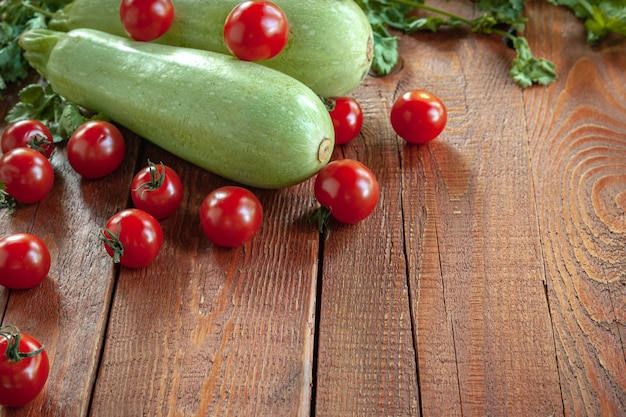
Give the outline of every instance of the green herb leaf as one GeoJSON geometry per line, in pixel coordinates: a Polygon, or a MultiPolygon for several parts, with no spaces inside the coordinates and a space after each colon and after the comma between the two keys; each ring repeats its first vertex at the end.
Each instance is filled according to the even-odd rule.
{"type": "Polygon", "coordinates": [[[7,209],[11,214],[14,210],[16,205],[16,200],[12,197],[6,192],[6,185],[0,180],[0,209],[7,209]]]}
{"type": "Polygon", "coordinates": [[[45,123],[53,134],[54,142],[61,142],[67,140],[71,135],[80,125],[88,120],[110,120],[107,116],[100,113],[90,117],[84,114],[79,107],[74,104],[67,101],[61,96],[54,92],[50,85],[45,86],[36,83],[25,86],[18,94],[19,101],[9,112],[5,119],[6,123],[12,123],[19,120],[28,119],[36,119],[45,123]]]}
{"type": "Polygon", "coordinates": [[[438,31],[443,26],[455,28],[461,27],[464,22],[456,18],[446,18],[439,16],[426,16],[424,17],[412,17],[408,19],[403,30],[407,33],[411,33],[422,30],[428,30],[434,32],[438,31]]]}
{"type": "Polygon", "coordinates": [[[40,1],[30,0],[5,0],[0,2],[0,98],[8,84],[26,78],[30,69],[29,65],[23,57],[21,49],[18,44],[19,37],[24,30],[47,27],[47,20],[52,13],[73,0],[44,0],[40,1]]]}
{"type": "Polygon", "coordinates": [[[526,38],[518,36],[513,41],[514,48],[517,52],[517,57],[513,60],[512,67],[509,73],[510,77],[519,85],[524,88],[531,86],[533,84],[546,85],[556,80],[557,76],[555,71],[556,67],[554,64],[544,59],[538,59],[532,54],[526,38]]]}
{"type": "Polygon", "coordinates": [[[572,10],[579,19],[583,20],[587,33],[587,42],[592,45],[598,43],[611,33],[615,33],[626,36],[626,6],[623,0],[547,0],[552,4],[566,7],[572,10]]]}
{"type": "MultiPolygon", "coordinates": [[[[364,10],[372,26],[374,34],[374,58],[371,70],[381,75],[387,75],[398,62],[397,39],[389,34],[387,27],[398,29],[408,34],[420,30],[438,31],[442,26],[455,27],[466,25],[475,33],[488,34],[499,34],[511,41],[517,54],[509,74],[516,83],[524,88],[536,83],[543,85],[556,80],[555,65],[547,60],[534,57],[525,38],[513,34],[522,31],[527,19],[523,16],[524,0],[474,0],[478,9],[486,12],[472,21],[444,10],[428,6],[421,0],[356,0],[357,4],[364,10]],[[418,16],[411,12],[418,9],[428,12],[426,16],[418,16]],[[514,32],[502,30],[501,25],[508,25],[514,32]]],[[[549,0],[553,1],[587,1],[585,0],[549,0]]],[[[622,0],[602,0],[606,1],[624,1],[622,0]]]]}
{"type": "Polygon", "coordinates": [[[382,75],[386,75],[390,73],[392,69],[396,66],[399,60],[397,45],[398,38],[390,35],[386,28],[381,24],[377,24],[379,25],[373,26],[374,56],[371,69],[377,74],[382,75]]]}
{"type": "Polygon", "coordinates": [[[524,30],[524,25],[527,20],[523,15],[525,0],[474,0],[475,3],[478,10],[488,12],[498,23],[512,26],[516,31],[521,32],[524,30]]]}

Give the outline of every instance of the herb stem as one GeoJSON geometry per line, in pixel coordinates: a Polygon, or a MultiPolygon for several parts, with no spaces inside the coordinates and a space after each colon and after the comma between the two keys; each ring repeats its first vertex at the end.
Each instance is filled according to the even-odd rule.
{"type": "Polygon", "coordinates": [[[457,20],[467,25],[471,25],[471,21],[454,14],[441,9],[436,8],[425,4],[409,0],[393,0],[393,2],[401,4],[415,8],[420,9],[434,13],[453,19],[457,20]]]}
{"type": "Polygon", "coordinates": [[[578,4],[585,9],[590,16],[594,16],[594,11],[590,3],[586,0],[577,0],[578,4]]]}
{"type": "Polygon", "coordinates": [[[28,8],[37,13],[39,13],[43,15],[48,18],[50,18],[54,15],[51,12],[42,8],[32,4],[26,1],[22,1],[22,5],[27,8],[28,8]]]}
{"type": "MultiPolygon", "coordinates": [[[[450,12],[421,3],[415,1],[409,0],[393,0],[392,2],[423,10],[434,13],[453,19],[466,25],[472,28],[472,21],[450,12]]],[[[491,28],[489,33],[491,33],[506,37],[513,41],[516,39],[516,35],[500,29],[495,28],[491,28]]],[[[586,0],[577,0],[580,2],[586,2],[586,0]]]]}

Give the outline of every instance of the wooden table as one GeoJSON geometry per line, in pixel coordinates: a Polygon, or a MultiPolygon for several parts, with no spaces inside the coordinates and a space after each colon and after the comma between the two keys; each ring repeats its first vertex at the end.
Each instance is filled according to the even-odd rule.
{"type": "MultiPolygon", "coordinates": [[[[372,216],[356,226],[336,226],[325,243],[306,218],[315,205],[311,181],[280,191],[254,190],[264,205],[266,216],[261,230],[251,243],[234,250],[216,248],[201,234],[197,210],[208,191],[229,182],[170,155],[126,131],[129,146],[125,165],[105,180],[84,181],[71,170],[62,147],[52,157],[56,178],[53,194],[43,202],[0,214],[1,233],[27,231],[41,236],[51,249],[53,264],[48,278],[37,288],[20,292],[0,289],[1,322],[14,324],[44,342],[53,366],[44,392],[32,403],[20,409],[0,409],[0,416],[429,416],[625,416],[626,405],[626,41],[615,36],[594,48],[587,46],[582,25],[568,10],[533,1],[526,11],[531,20],[525,33],[535,53],[558,64],[559,80],[550,86],[521,89],[506,76],[513,54],[497,39],[457,30],[445,33],[422,33],[400,39],[404,69],[386,78],[368,77],[354,93],[366,113],[362,134],[351,144],[335,149],[335,158],[356,158],[372,168],[381,183],[381,202],[372,216]],[[148,158],[174,166],[183,178],[187,195],[177,215],[162,222],[166,241],[158,259],[150,267],[136,270],[115,267],[95,235],[110,215],[129,204],[129,180],[148,158]],[[426,146],[408,146],[394,134],[387,119],[394,97],[411,88],[429,89],[443,99],[449,112],[448,126],[440,138],[426,146]]],[[[14,94],[1,103],[3,115],[14,100],[14,94]]]]}

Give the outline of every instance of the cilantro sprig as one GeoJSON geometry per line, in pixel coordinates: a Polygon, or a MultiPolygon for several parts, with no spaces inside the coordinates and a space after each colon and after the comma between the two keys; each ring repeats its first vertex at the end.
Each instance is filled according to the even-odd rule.
{"type": "Polygon", "coordinates": [[[582,20],[587,31],[587,42],[591,45],[597,44],[611,33],[615,33],[626,36],[626,5],[623,0],[546,0],[550,3],[559,6],[564,6],[570,8],[578,18],[582,20]]]}
{"type": "Polygon", "coordinates": [[[53,139],[55,143],[61,142],[68,139],[71,135],[80,125],[88,120],[110,120],[107,116],[99,113],[94,115],[88,114],[85,110],[74,104],[66,100],[61,96],[53,91],[49,84],[33,83],[23,88],[18,94],[19,101],[10,110],[5,120],[8,124],[19,120],[28,119],[35,119],[44,121],[53,135],[53,139]]]}
{"type": "Polygon", "coordinates": [[[18,39],[22,32],[32,29],[46,28],[48,20],[52,13],[73,0],[43,0],[39,1],[31,0],[0,0],[0,99],[8,84],[26,78],[31,67],[23,57],[21,49],[18,44],[18,39]]]}
{"type": "MultiPolygon", "coordinates": [[[[421,30],[437,31],[444,27],[456,28],[467,27],[473,32],[481,34],[494,34],[502,36],[506,43],[515,50],[517,56],[511,61],[510,78],[523,88],[536,84],[543,85],[553,82],[557,77],[555,64],[543,58],[535,57],[526,38],[517,34],[523,32],[528,19],[523,15],[525,0],[472,0],[481,15],[473,19],[468,19],[438,8],[427,5],[424,0],[355,0],[368,16],[374,35],[374,58],[371,69],[377,74],[384,75],[389,74],[399,61],[397,38],[389,33],[389,27],[409,34],[421,30]],[[422,15],[411,13],[416,10],[427,12],[422,15]],[[511,30],[503,30],[506,26],[511,30]]],[[[623,4],[624,0],[546,0],[553,4],[571,8],[579,18],[583,19],[588,33],[588,43],[595,44],[612,32],[626,35],[626,9],[623,4]]]]}
{"type": "Polygon", "coordinates": [[[409,34],[422,30],[438,31],[442,27],[456,28],[465,26],[473,32],[481,34],[496,34],[510,40],[510,44],[516,52],[509,74],[512,80],[524,88],[534,84],[545,85],[557,79],[556,66],[543,58],[539,59],[534,56],[526,39],[516,33],[523,31],[527,19],[522,15],[523,7],[523,0],[475,0],[479,10],[484,12],[474,19],[468,19],[438,8],[432,7],[419,0],[357,0],[357,2],[366,13],[371,23],[374,34],[374,59],[371,70],[381,75],[387,75],[398,62],[397,38],[391,35],[386,28],[393,28],[409,34]],[[418,9],[429,13],[421,16],[410,13],[418,9]],[[503,25],[509,26],[512,30],[502,30],[503,25]]]}

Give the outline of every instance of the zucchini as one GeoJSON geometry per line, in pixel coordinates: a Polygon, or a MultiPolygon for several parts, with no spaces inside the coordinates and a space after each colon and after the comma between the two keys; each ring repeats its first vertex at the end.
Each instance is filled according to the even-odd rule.
{"type": "MultiPolygon", "coordinates": [[[[328,97],[346,95],[360,84],[369,71],[373,56],[372,31],[367,16],[353,0],[273,0],[285,13],[290,23],[290,37],[286,48],[276,57],[259,63],[285,73],[301,81],[321,96],[328,97]]],[[[168,32],[153,42],[230,54],[223,40],[223,27],[228,13],[242,0],[178,0],[173,2],[175,9],[174,21],[168,32]]],[[[56,12],[48,24],[49,29],[64,31],[80,28],[91,28],[127,37],[119,18],[119,0],[75,0],[64,8],[56,12]]]]}
{"type": "Polygon", "coordinates": [[[328,110],[322,100],[308,87],[291,77],[276,70],[213,52],[135,41],[91,29],[78,29],[66,33],[44,29],[25,31],[19,41],[27,61],[51,84],[53,90],[68,100],[91,110],[107,114],[114,121],[170,152],[209,171],[242,184],[260,188],[283,188],[303,181],[312,176],[329,161],[334,145],[334,131],[328,110]]]}

